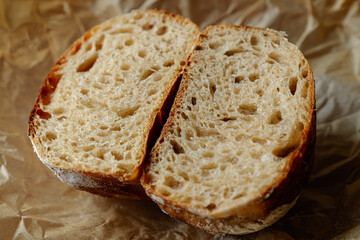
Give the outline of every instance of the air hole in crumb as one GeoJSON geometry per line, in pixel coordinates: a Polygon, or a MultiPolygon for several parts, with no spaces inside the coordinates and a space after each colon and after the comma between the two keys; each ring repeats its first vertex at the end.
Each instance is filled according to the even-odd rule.
{"type": "Polygon", "coordinates": [[[240,134],[236,136],[235,139],[236,141],[240,141],[244,139],[244,138],[248,138],[244,135],[242,134],[240,134]]]}
{"type": "Polygon", "coordinates": [[[104,156],[105,152],[104,150],[98,150],[94,156],[102,160],[104,160],[104,156]]]}
{"type": "Polygon", "coordinates": [[[172,173],[174,173],[174,169],[170,166],[168,166],[167,165],[166,170],[172,173]]]}
{"type": "Polygon", "coordinates": [[[56,139],[57,137],[57,135],[53,132],[46,132],[46,134],[45,135],[47,140],[52,141],[56,139]]]}
{"type": "Polygon", "coordinates": [[[83,147],[83,150],[87,152],[92,150],[96,147],[94,145],[91,145],[83,147]]]}
{"type": "Polygon", "coordinates": [[[218,166],[214,163],[207,163],[209,164],[202,165],[201,164],[200,169],[205,170],[210,170],[218,168],[216,167],[218,166]]]}
{"type": "Polygon", "coordinates": [[[289,88],[292,95],[295,95],[296,92],[298,79],[296,77],[292,77],[291,79],[290,77],[289,84],[289,88]]]}
{"type": "Polygon", "coordinates": [[[174,64],[174,60],[168,60],[164,62],[163,65],[165,67],[169,67],[173,65],[174,64]]]}
{"type": "Polygon", "coordinates": [[[81,94],[86,95],[88,95],[86,94],[90,91],[87,89],[81,89],[80,93],[81,91],[81,94]]]}
{"type": "Polygon", "coordinates": [[[256,92],[256,94],[260,96],[261,97],[262,97],[264,93],[263,90],[259,89],[257,89],[256,92]]]}
{"type": "Polygon", "coordinates": [[[144,30],[151,30],[152,29],[154,25],[149,23],[147,23],[143,25],[142,28],[144,30]]]}
{"type": "Polygon", "coordinates": [[[198,100],[194,97],[192,97],[191,100],[192,105],[196,105],[196,100],[198,100]]]}
{"type": "Polygon", "coordinates": [[[186,63],[186,61],[181,61],[180,64],[182,66],[184,66],[186,63]]]}
{"type": "Polygon", "coordinates": [[[240,114],[247,115],[255,115],[257,111],[257,106],[249,104],[243,104],[241,105],[240,105],[238,110],[240,114]]]}
{"type": "MultiPolygon", "coordinates": [[[[201,153],[202,157],[206,158],[210,158],[214,157],[214,153],[213,152],[205,151],[207,152],[203,152],[202,155],[201,153]]],[[[199,168],[204,169],[211,169],[216,168],[216,166],[208,168],[206,167],[204,167],[203,166],[199,168]]]]}
{"type": "Polygon", "coordinates": [[[205,49],[201,46],[199,45],[195,47],[195,50],[201,50],[205,49]]]}
{"type": "Polygon", "coordinates": [[[216,49],[220,46],[223,45],[219,42],[213,42],[209,43],[210,50],[211,49],[216,49]]]}
{"type": "Polygon", "coordinates": [[[134,30],[133,28],[129,26],[130,27],[125,27],[118,29],[116,29],[110,32],[109,34],[113,35],[116,34],[128,33],[132,33],[134,30]]]}
{"type": "Polygon", "coordinates": [[[69,54],[74,55],[80,50],[80,49],[82,45],[81,42],[79,42],[77,43],[71,47],[71,53],[69,54]]]}
{"type": "Polygon", "coordinates": [[[157,89],[152,89],[148,91],[148,96],[151,96],[157,93],[157,89]]]}
{"type": "Polygon", "coordinates": [[[181,116],[184,120],[188,120],[188,116],[184,113],[182,111],[181,116]]]}
{"type": "Polygon", "coordinates": [[[122,154],[118,153],[120,152],[115,151],[111,151],[111,153],[114,157],[116,160],[122,160],[123,158],[122,154]]]}
{"type": "Polygon", "coordinates": [[[279,63],[281,63],[280,60],[280,55],[277,54],[273,52],[268,55],[270,59],[271,59],[279,63]]]}
{"type": "Polygon", "coordinates": [[[187,181],[189,181],[189,177],[187,173],[181,171],[177,173],[179,174],[178,175],[182,177],[187,181]]]}
{"type": "Polygon", "coordinates": [[[122,109],[117,111],[117,115],[122,118],[128,117],[134,115],[136,111],[140,108],[140,105],[135,106],[124,109],[122,109]]]}
{"type": "Polygon", "coordinates": [[[77,72],[84,72],[88,71],[92,68],[96,61],[98,56],[97,54],[93,54],[77,67],[77,72]]]}
{"type": "Polygon", "coordinates": [[[153,81],[156,82],[162,79],[162,76],[158,74],[153,77],[153,81]]]}
{"type": "Polygon", "coordinates": [[[276,39],[271,42],[272,47],[277,48],[280,44],[280,40],[278,39],[276,39]]]}
{"type": "Polygon", "coordinates": [[[164,180],[164,185],[165,185],[173,189],[178,189],[182,187],[182,183],[176,180],[174,177],[170,176],[166,176],[164,180]]]}
{"type": "Polygon", "coordinates": [[[265,140],[257,138],[252,138],[252,142],[255,143],[261,144],[265,144],[267,142],[265,140]]]}
{"type": "Polygon", "coordinates": [[[280,111],[277,111],[273,113],[270,117],[268,121],[269,124],[278,124],[281,120],[282,122],[282,115],[280,111]]]}
{"type": "Polygon", "coordinates": [[[216,208],[216,205],[213,203],[209,204],[205,207],[205,208],[211,211],[212,210],[216,208]]]}
{"type": "Polygon", "coordinates": [[[210,89],[210,93],[213,97],[216,91],[216,85],[212,83],[211,82],[209,87],[210,89]]]}
{"type": "Polygon", "coordinates": [[[146,54],[146,50],[139,50],[138,55],[138,56],[142,58],[146,57],[147,53],[146,54]]]}
{"type": "Polygon", "coordinates": [[[123,82],[124,80],[124,79],[119,77],[115,77],[115,81],[118,82],[123,82]]]}
{"type": "Polygon", "coordinates": [[[181,154],[185,152],[183,148],[179,143],[174,140],[170,140],[170,144],[172,145],[173,150],[175,153],[176,154],[181,154]]]}
{"type": "Polygon", "coordinates": [[[253,82],[258,79],[259,79],[259,74],[253,74],[249,75],[249,79],[252,83],[253,82]]]}
{"type": "Polygon", "coordinates": [[[225,122],[237,120],[237,117],[231,116],[233,117],[225,117],[220,119],[220,120],[225,122]]]}
{"type": "Polygon", "coordinates": [[[243,81],[245,79],[244,76],[238,76],[236,77],[235,78],[235,83],[239,83],[243,81]]]}
{"type": "Polygon", "coordinates": [[[145,70],[142,74],[140,78],[140,81],[144,80],[152,75],[152,74],[156,71],[152,69],[149,69],[145,70]]]}
{"type": "Polygon", "coordinates": [[[259,42],[258,38],[255,36],[251,36],[250,43],[252,45],[257,45],[259,42]]]}
{"type": "Polygon", "coordinates": [[[307,78],[308,74],[308,70],[307,69],[303,69],[302,72],[302,76],[303,78],[307,78]]]}
{"type": "Polygon", "coordinates": [[[94,137],[92,137],[88,140],[92,141],[95,141],[94,137]]]}
{"type": "Polygon", "coordinates": [[[122,65],[121,66],[121,70],[129,70],[130,69],[130,65],[128,64],[124,64],[122,65]]]}
{"type": "Polygon", "coordinates": [[[307,98],[309,83],[307,82],[306,81],[303,87],[301,92],[301,96],[304,98],[307,98]]]}
{"type": "Polygon", "coordinates": [[[156,32],[157,35],[164,35],[167,31],[168,27],[167,29],[167,26],[163,26],[159,28],[156,32]]]}
{"type": "Polygon", "coordinates": [[[116,49],[121,50],[123,49],[123,46],[122,45],[118,45],[117,44],[116,49]]]}
{"type": "Polygon", "coordinates": [[[64,111],[64,109],[62,108],[57,108],[53,110],[53,114],[58,115],[62,114],[64,111]]]}
{"type": "Polygon", "coordinates": [[[108,126],[103,125],[101,126],[100,127],[101,130],[105,130],[108,129],[108,126]]]}
{"type": "Polygon", "coordinates": [[[267,63],[271,64],[271,65],[275,64],[275,61],[271,59],[267,59],[266,62],[267,63]]]}
{"type": "Polygon", "coordinates": [[[131,46],[134,42],[133,39],[129,39],[125,41],[125,45],[127,46],[131,46]]]}
{"type": "Polygon", "coordinates": [[[102,85],[98,83],[94,83],[93,86],[93,87],[98,89],[102,89],[102,85]]]}
{"type": "Polygon", "coordinates": [[[77,143],[76,142],[72,142],[71,145],[72,146],[76,147],[77,145],[77,143]]]}
{"type": "Polygon", "coordinates": [[[102,35],[96,40],[95,44],[96,50],[100,50],[101,49],[103,45],[104,35],[102,35]]]}
{"type": "Polygon", "coordinates": [[[241,48],[234,48],[236,49],[232,49],[225,52],[224,54],[229,57],[230,56],[234,56],[232,55],[240,53],[245,52],[245,50],[241,48]]]}
{"type": "Polygon", "coordinates": [[[295,150],[299,145],[299,143],[298,143],[294,145],[289,145],[284,147],[276,148],[274,149],[272,153],[276,156],[279,157],[283,158],[285,157],[295,150]]]}

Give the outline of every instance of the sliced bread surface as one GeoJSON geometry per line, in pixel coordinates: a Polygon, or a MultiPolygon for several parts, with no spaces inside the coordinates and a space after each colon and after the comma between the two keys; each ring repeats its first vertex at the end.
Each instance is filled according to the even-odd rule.
{"type": "Polygon", "coordinates": [[[179,83],[180,73],[198,34],[198,27],[189,20],[177,15],[155,10],[134,11],[114,18],[91,29],[75,42],[56,63],[46,78],[29,119],[29,135],[40,159],[63,181],[74,187],[107,196],[113,195],[137,198],[146,196],[139,183],[141,169],[147,150],[160,131],[179,83]]]}
{"type": "Polygon", "coordinates": [[[279,32],[273,30],[225,25],[207,27],[200,35],[194,51],[190,57],[177,95],[168,120],[147,160],[141,182],[147,193],[166,213],[190,224],[212,233],[244,234],[259,230],[273,223],[285,214],[294,203],[308,177],[312,163],[315,138],[314,83],[310,66],[300,51],[279,32]]]}

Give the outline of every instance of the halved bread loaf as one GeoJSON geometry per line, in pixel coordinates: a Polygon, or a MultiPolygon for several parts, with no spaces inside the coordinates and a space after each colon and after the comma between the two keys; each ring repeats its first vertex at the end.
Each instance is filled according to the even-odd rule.
{"type": "Polygon", "coordinates": [[[106,196],[114,195],[137,198],[146,196],[139,182],[143,162],[148,148],[158,135],[169,111],[179,82],[180,73],[198,34],[198,27],[188,19],[161,11],[151,10],[147,11],[135,11],[107,21],[93,28],[76,41],[57,62],[48,75],[41,89],[29,120],[29,135],[39,157],[60,179],[73,187],[106,196]]]}
{"type": "Polygon", "coordinates": [[[294,203],[308,177],[312,163],[315,138],[314,85],[312,73],[308,63],[300,51],[279,32],[255,28],[222,25],[209,27],[201,33],[194,51],[190,57],[177,95],[168,120],[145,165],[141,182],[149,196],[167,213],[172,216],[211,233],[245,234],[259,230],[273,223],[285,214],[294,203]]]}

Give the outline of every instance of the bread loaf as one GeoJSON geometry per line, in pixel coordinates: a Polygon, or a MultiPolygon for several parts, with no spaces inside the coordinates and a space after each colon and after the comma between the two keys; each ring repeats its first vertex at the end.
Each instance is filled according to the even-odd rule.
{"type": "Polygon", "coordinates": [[[147,196],[139,183],[142,165],[148,148],[156,139],[164,123],[178,85],[182,68],[186,61],[198,32],[198,27],[189,20],[177,15],[154,10],[132,12],[109,20],[91,29],[76,41],[54,65],[44,82],[29,119],[29,136],[40,159],[47,166],[64,182],[76,188],[103,195],[136,198],[143,198],[147,196]]]}
{"type": "Polygon", "coordinates": [[[294,203],[309,175],[313,159],[313,151],[315,139],[314,85],[313,76],[308,63],[300,51],[284,37],[283,33],[265,29],[222,25],[208,27],[202,32],[190,57],[169,117],[158,139],[147,160],[141,182],[147,193],[167,214],[211,233],[245,234],[259,230],[273,223],[285,214],[294,203]]]}
{"type": "Polygon", "coordinates": [[[260,230],[272,224],[284,215],[295,203],[309,175],[312,164],[315,139],[315,101],[313,76],[309,64],[299,50],[285,38],[283,33],[274,30],[227,25],[211,26],[199,34],[197,26],[187,19],[161,11],[147,10],[132,12],[107,21],[93,28],[76,41],[54,65],[44,82],[29,119],[29,136],[40,159],[47,166],[64,182],[75,188],[106,196],[153,199],[163,211],[176,218],[211,233],[245,234],[260,230]],[[172,101],[179,86],[173,106],[172,101]],[[170,116],[165,124],[170,107],[170,116]]]}

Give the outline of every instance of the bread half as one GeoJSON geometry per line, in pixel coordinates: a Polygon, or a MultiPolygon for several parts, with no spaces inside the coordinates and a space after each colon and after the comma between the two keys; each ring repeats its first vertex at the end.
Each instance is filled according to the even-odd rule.
{"type": "Polygon", "coordinates": [[[47,166],[64,182],[73,187],[106,196],[113,196],[136,198],[147,197],[139,182],[142,166],[147,150],[157,138],[169,112],[180,78],[180,74],[198,34],[198,27],[189,20],[177,15],[155,10],[135,11],[109,20],[91,29],[76,41],[60,58],[51,70],[44,82],[29,119],[29,136],[40,159],[47,166]]]}
{"type": "Polygon", "coordinates": [[[312,72],[308,63],[296,46],[288,42],[283,33],[272,30],[224,25],[208,27],[202,32],[190,57],[169,117],[158,139],[147,160],[141,182],[147,193],[166,213],[187,223],[211,233],[244,234],[260,230],[270,225],[283,216],[296,201],[301,189],[308,178],[312,164],[315,139],[314,82],[312,72]]]}

